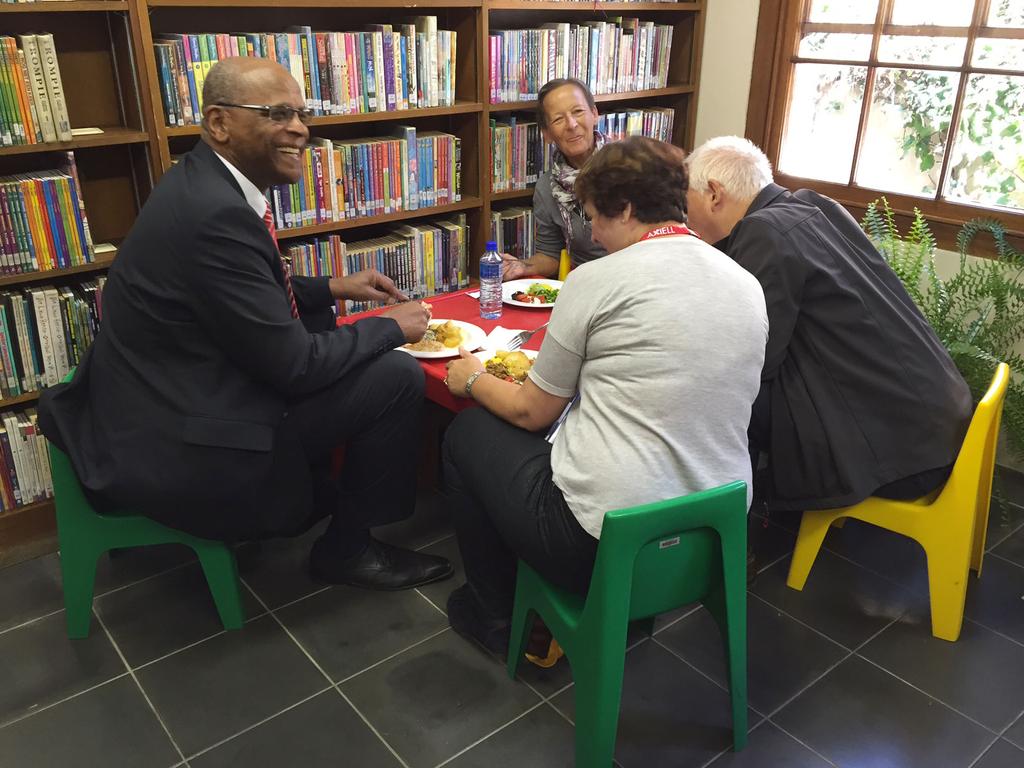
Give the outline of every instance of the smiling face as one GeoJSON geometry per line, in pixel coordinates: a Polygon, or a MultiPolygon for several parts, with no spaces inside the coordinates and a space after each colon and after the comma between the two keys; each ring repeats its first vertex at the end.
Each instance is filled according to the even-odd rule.
{"type": "MultiPolygon", "coordinates": [[[[237,168],[261,190],[275,184],[297,182],[302,173],[302,151],[308,141],[309,129],[293,114],[287,123],[277,123],[259,111],[233,107],[213,107],[208,114],[207,129],[215,149],[237,168]]],[[[283,105],[299,109],[306,107],[299,86],[291,75],[279,65],[269,62],[263,62],[266,66],[255,66],[240,78],[237,95],[231,98],[232,103],[260,105],[283,105]]]]}
{"type": "Polygon", "coordinates": [[[590,107],[585,96],[577,86],[569,84],[554,89],[545,97],[543,106],[547,123],[542,132],[547,141],[554,143],[573,167],[580,167],[594,151],[594,128],[598,119],[597,110],[590,107]]]}

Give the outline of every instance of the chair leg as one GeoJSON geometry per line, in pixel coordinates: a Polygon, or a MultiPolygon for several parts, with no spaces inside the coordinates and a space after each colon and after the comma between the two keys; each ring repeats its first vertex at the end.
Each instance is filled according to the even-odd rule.
{"type": "Polygon", "coordinates": [[[222,623],[225,629],[240,629],[244,623],[245,615],[242,603],[236,559],[232,550],[226,545],[210,541],[206,546],[195,547],[222,623]]]}
{"type": "Polygon", "coordinates": [[[530,619],[533,612],[527,604],[526,600],[519,600],[520,591],[517,586],[517,596],[514,605],[511,623],[507,661],[507,671],[510,678],[515,679],[519,665],[522,659],[527,645],[528,637],[532,624],[530,619]]]}
{"type": "Polygon", "coordinates": [[[80,639],[88,636],[91,624],[95,576],[98,553],[90,547],[72,546],[61,547],[60,558],[68,636],[73,639],[80,639]]]}
{"type": "MultiPolygon", "coordinates": [[[[625,656],[625,631],[623,631],[621,646],[613,651],[607,647],[601,657],[593,656],[579,663],[579,674],[574,666],[576,712],[575,723],[576,768],[607,768],[612,764],[617,734],[625,656]]],[[[588,649],[580,648],[577,654],[582,655],[588,653],[588,649]]]]}
{"type": "Polygon", "coordinates": [[[962,546],[954,548],[938,548],[933,545],[926,550],[932,627],[933,636],[952,642],[958,640],[962,626],[969,566],[970,551],[962,546]]]}
{"type": "Polygon", "coordinates": [[[703,603],[717,623],[721,633],[726,655],[733,723],[734,739],[734,751],[738,752],[746,746],[748,738],[747,691],[746,592],[742,582],[737,595],[727,595],[727,588],[719,587],[704,598],[703,603]]]}
{"type": "Polygon", "coordinates": [[[831,515],[816,511],[810,511],[803,514],[787,580],[787,586],[799,591],[803,589],[812,567],[833,519],[831,515]]]}

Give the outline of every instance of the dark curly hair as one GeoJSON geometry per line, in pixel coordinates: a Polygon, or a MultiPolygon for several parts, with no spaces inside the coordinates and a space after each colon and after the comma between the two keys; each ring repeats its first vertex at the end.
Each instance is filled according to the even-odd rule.
{"type": "Polygon", "coordinates": [[[577,87],[585,98],[591,110],[596,110],[596,100],[586,84],[577,78],[557,78],[549,81],[543,85],[538,94],[536,119],[540,128],[547,128],[547,116],[544,107],[544,101],[551,92],[563,86],[569,85],[577,87]]]}
{"type": "Polygon", "coordinates": [[[685,199],[688,183],[688,173],[684,163],[686,155],[682,149],[671,144],[641,136],[633,136],[621,141],[607,144],[592,156],[579,173],[574,186],[575,194],[581,205],[588,202],[604,217],[618,216],[628,204],[632,205],[632,214],[643,223],[655,223],[666,221],[686,222],[686,206],[685,199]]]}

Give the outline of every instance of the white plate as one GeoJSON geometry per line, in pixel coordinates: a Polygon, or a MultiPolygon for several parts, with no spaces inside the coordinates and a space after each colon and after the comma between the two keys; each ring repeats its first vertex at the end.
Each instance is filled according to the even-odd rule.
{"type": "Polygon", "coordinates": [[[553,303],[549,304],[540,304],[528,303],[514,300],[511,298],[513,294],[519,291],[527,291],[531,285],[538,283],[554,288],[562,289],[563,281],[549,279],[537,278],[535,279],[522,279],[510,281],[502,284],[502,298],[504,303],[514,306],[533,308],[545,308],[549,309],[553,307],[553,303]]]}
{"type": "MultiPolygon", "coordinates": [[[[456,320],[450,320],[462,330],[463,340],[461,346],[469,350],[478,349],[486,338],[486,332],[478,326],[464,321],[456,320]]],[[[404,346],[396,348],[419,359],[438,359],[459,356],[459,348],[455,347],[431,352],[411,350],[404,346]]],[[[431,318],[429,325],[443,324],[449,320],[440,318],[431,318]]]]}

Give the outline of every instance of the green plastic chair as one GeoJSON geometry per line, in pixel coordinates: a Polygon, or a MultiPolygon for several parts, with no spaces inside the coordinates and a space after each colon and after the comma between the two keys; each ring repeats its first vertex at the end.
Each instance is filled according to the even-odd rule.
{"type": "Polygon", "coordinates": [[[234,550],[222,542],[199,538],[170,528],[138,514],[100,514],[95,511],[85,496],[69,459],[63,451],[49,443],[68,634],[72,638],[87,638],[90,629],[96,567],[99,556],[111,549],[169,543],[179,543],[191,547],[197,554],[225,629],[240,629],[245,622],[234,550]]]}
{"type": "Polygon", "coordinates": [[[649,633],[656,615],[700,599],[719,624],[727,650],[732,705],[734,750],[740,751],[747,743],[746,574],[747,503],[745,482],[737,482],[671,500],[606,513],[590,588],[586,599],[547,583],[528,565],[520,560],[508,658],[508,672],[514,679],[527,642],[533,612],[540,615],[569,658],[575,683],[576,711],[576,765],[580,768],[607,768],[613,760],[621,694],[628,622],[644,618],[649,633]]]}

